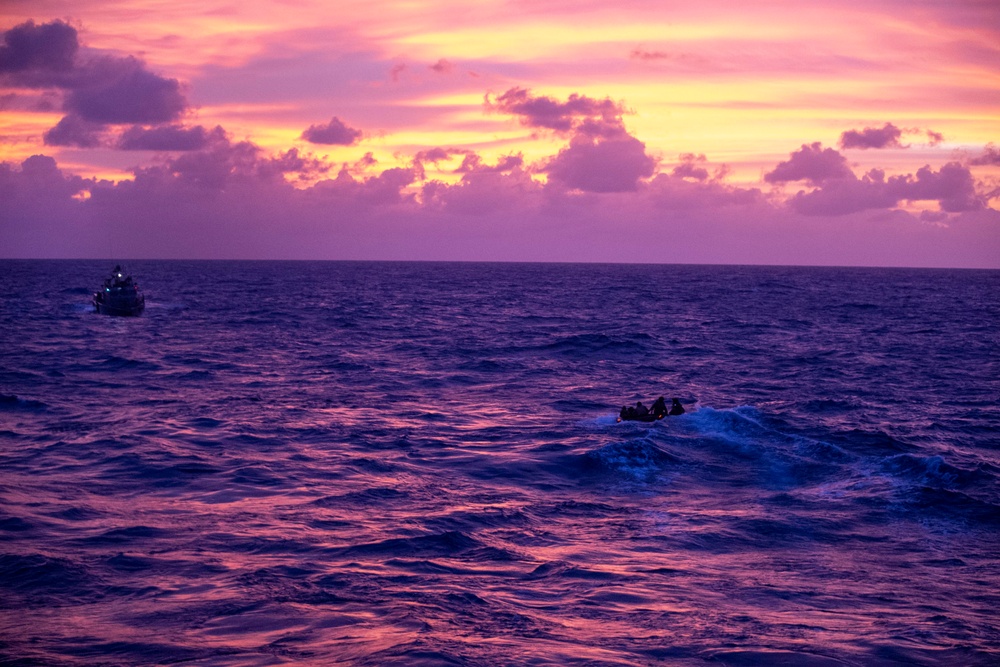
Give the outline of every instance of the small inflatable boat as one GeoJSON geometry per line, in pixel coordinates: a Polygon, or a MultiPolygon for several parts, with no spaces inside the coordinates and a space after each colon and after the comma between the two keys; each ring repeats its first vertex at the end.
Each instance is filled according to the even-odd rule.
{"type": "Polygon", "coordinates": [[[656,415],[652,413],[641,415],[634,414],[630,415],[619,415],[617,422],[626,421],[653,422],[662,419],[668,415],[664,414],[656,415]]]}
{"type": "Polygon", "coordinates": [[[672,399],[672,404],[668,409],[662,396],[653,403],[652,408],[647,408],[640,402],[634,407],[623,406],[617,419],[618,422],[625,421],[653,422],[662,419],[667,416],[675,416],[684,414],[685,410],[677,398],[672,399]]]}

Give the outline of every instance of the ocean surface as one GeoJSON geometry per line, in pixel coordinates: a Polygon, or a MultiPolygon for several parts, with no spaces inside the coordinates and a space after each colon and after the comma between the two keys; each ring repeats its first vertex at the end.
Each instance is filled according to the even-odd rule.
{"type": "Polygon", "coordinates": [[[604,265],[135,261],[126,265],[146,294],[147,312],[136,319],[96,315],[89,300],[115,261],[1,261],[0,274],[0,664],[21,666],[510,665],[1000,665],[1000,271],[604,265]],[[621,405],[678,397],[689,412],[654,423],[616,422],[621,405]]]}

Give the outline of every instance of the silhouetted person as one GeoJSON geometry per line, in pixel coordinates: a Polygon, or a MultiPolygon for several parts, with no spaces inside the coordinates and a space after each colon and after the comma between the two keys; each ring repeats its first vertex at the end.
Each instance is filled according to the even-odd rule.
{"type": "Polygon", "coordinates": [[[649,415],[649,409],[645,406],[640,401],[636,403],[635,410],[636,414],[641,417],[649,415]]]}
{"type": "Polygon", "coordinates": [[[619,418],[623,420],[628,418],[628,407],[623,405],[620,412],[619,418]]]}
{"type": "Polygon", "coordinates": [[[664,397],[660,396],[653,404],[650,410],[655,417],[660,418],[667,414],[667,409],[664,397]]]}
{"type": "Polygon", "coordinates": [[[680,415],[685,413],[685,409],[677,398],[673,398],[671,407],[669,411],[669,415],[673,416],[680,415]]]}

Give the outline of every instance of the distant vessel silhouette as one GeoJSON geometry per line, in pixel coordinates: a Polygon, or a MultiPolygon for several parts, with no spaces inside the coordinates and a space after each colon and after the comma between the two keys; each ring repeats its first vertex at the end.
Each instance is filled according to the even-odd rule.
{"type": "Polygon", "coordinates": [[[126,274],[120,265],[116,265],[111,274],[104,282],[102,289],[94,294],[93,302],[97,313],[116,316],[138,316],[143,312],[145,305],[144,296],[139,289],[138,284],[134,282],[131,276],[126,274]]]}

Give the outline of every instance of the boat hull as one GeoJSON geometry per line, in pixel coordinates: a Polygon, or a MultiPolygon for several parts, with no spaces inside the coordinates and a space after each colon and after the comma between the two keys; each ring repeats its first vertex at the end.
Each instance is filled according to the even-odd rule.
{"type": "Polygon", "coordinates": [[[113,316],[138,316],[143,313],[145,305],[144,298],[141,294],[136,298],[112,298],[102,299],[99,292],[95,297],[93,302],[97,313],[113,316]]]}
{"type": "Polygon", "coordinates": [[[664,418],[667,415],[662,415],[646,414],[648,415],[634,416],[618,417],[617,421],[619,422],[623,421],[652,422],[657,421],[664,418]]]}

